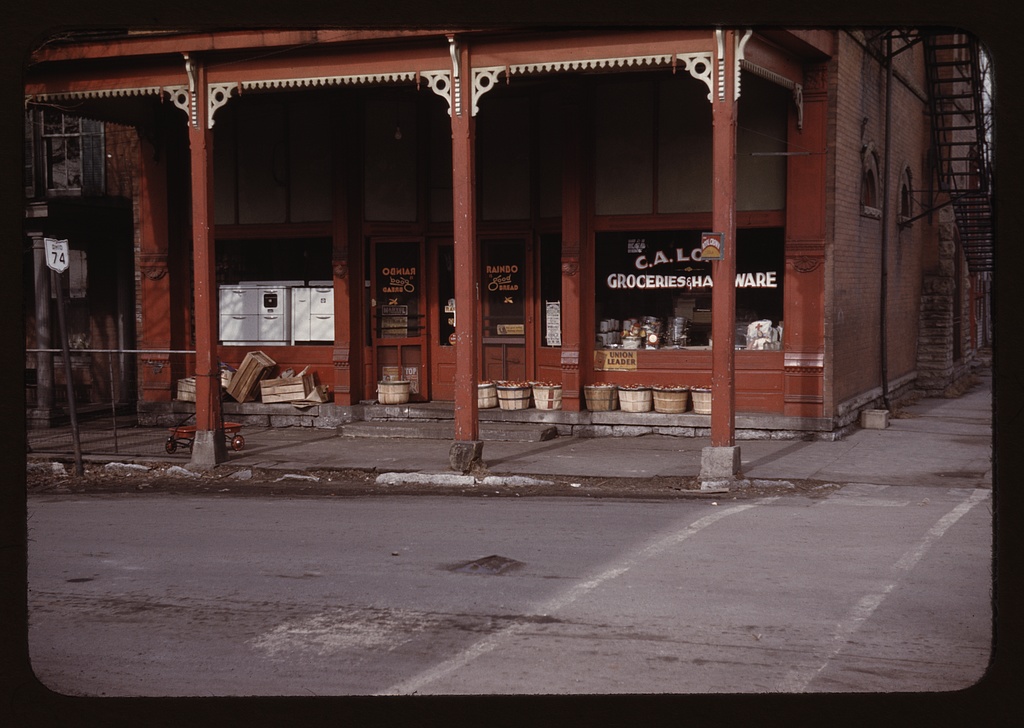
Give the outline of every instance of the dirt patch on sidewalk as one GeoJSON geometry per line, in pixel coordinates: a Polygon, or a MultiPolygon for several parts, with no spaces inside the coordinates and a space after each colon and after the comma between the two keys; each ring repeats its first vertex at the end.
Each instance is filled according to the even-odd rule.
{"type": "MultiPolygon", "coordinates": [[[[28,463],[27,488],[31,494],[167,494],[284,497],[342,497],[396,495],[418,495],[484,497],[515,497],[548,496],[649,499],[702,498],[713,500],[742,499],[791,495],[822,497],[836,491],[841,485],[811,480],[735,480],[726,491],[703,491],[699,479],[691,477],[654,477],[650,478],[535,476],[511,479],[515,484],[485,484],[478,478],[476,484],[377,483],[378,472],[352,469],[291,472],[265,469],[224,466],[205,472],[168,464],[106,463],[86,463],[84,477],[75,476],[73,465],[59,462],[41,461],[28,463]]],[[[491,472],[492,476],[502,477],[503,473],[491,472]]]]}

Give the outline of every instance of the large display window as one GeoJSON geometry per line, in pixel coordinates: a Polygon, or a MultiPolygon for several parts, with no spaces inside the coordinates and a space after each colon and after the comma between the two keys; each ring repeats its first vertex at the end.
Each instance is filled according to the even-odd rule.
{"type": "MultiPolygon", "coordinates": [[[[697,230],[667,231],[603,232],[596,236],[595,329],[597,349],[649,349],[653,350],[707,348],[712,345],[712,262],[700,259],[701,231],[697,230]]],[[[784,236],[781,228],[739,230],[734,248],[725,252],[736,255],[736,348],[755,350],[781,350],[783,323],[784,236]]]]}

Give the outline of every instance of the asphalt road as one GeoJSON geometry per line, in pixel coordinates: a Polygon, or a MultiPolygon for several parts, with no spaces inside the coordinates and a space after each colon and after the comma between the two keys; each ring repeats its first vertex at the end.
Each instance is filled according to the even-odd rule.
{"type": "Polygon", "coordinates": [[[676,693],[729,693],[959,690],[982,678],[991,645],[991,490],[938,487],[848,486],[815,498],[800,494],[735,501],[530,498],[370,497],[303,499],[165,495],[30,496],[29,503],[29,649],[34,672],[51,690],[70,695],[119,696],[676,693]]]}

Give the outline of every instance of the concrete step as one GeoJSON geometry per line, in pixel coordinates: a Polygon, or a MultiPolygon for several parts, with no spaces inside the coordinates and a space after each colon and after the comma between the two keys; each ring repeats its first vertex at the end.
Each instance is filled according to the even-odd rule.
{"type": "MultiPolygon", "coordinates": [[[[454,440],[454,421],[442,421],[393,420],[388,421],[357,421],[338,427],[340,436],[366,438],[408,438],[454,440]]],[[[537,442],[549,440],[557,437],[557,429],[554,425],[541,423],[499,422],[480,422],[480,439],[486,441],[537,442]]]]}

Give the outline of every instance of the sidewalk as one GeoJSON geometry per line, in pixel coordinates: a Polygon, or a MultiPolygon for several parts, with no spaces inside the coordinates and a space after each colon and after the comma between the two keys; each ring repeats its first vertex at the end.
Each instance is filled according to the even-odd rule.
{"type": "MultiPolygon", "coordinates": [[[[837,484],[924,485],[969,488],[992,486],[992,378],[990,369],[978,369],[979,384],[956,399],[926,398],[908,407],[883,430],[858,429],[840,441],[739,440],[743,478],[751,480],[818,480],[837,484]]],[[[702,448],[710,445],[709,439],[648,435],[639,437],[561,438],[540,442],[485,441],[482,457],[490,474],[497,476],[525,476],[536,479],[577,477],[606,478],[699,477],[702,448]]],[[[245,446],[240,452],[229,451],[228,464],[234,467],[270,469],[282,472],[353,469],[388,473],[397,481],[455,478],[448,461],[451,440],[436,439],[344,437],[331,430],[293,427],[289,428],[244,428],[245,446]]],[[[105,456],[104,460],[172,463],[188,468],[190,456],[185,448],[170,456],[162,451],[166,431],[156,428],[153,441],[140,447],[129,442],[118,456],[105,456]]],[[[34,460],[46,457],[40,453],[30,455],[34,460]]]]}

